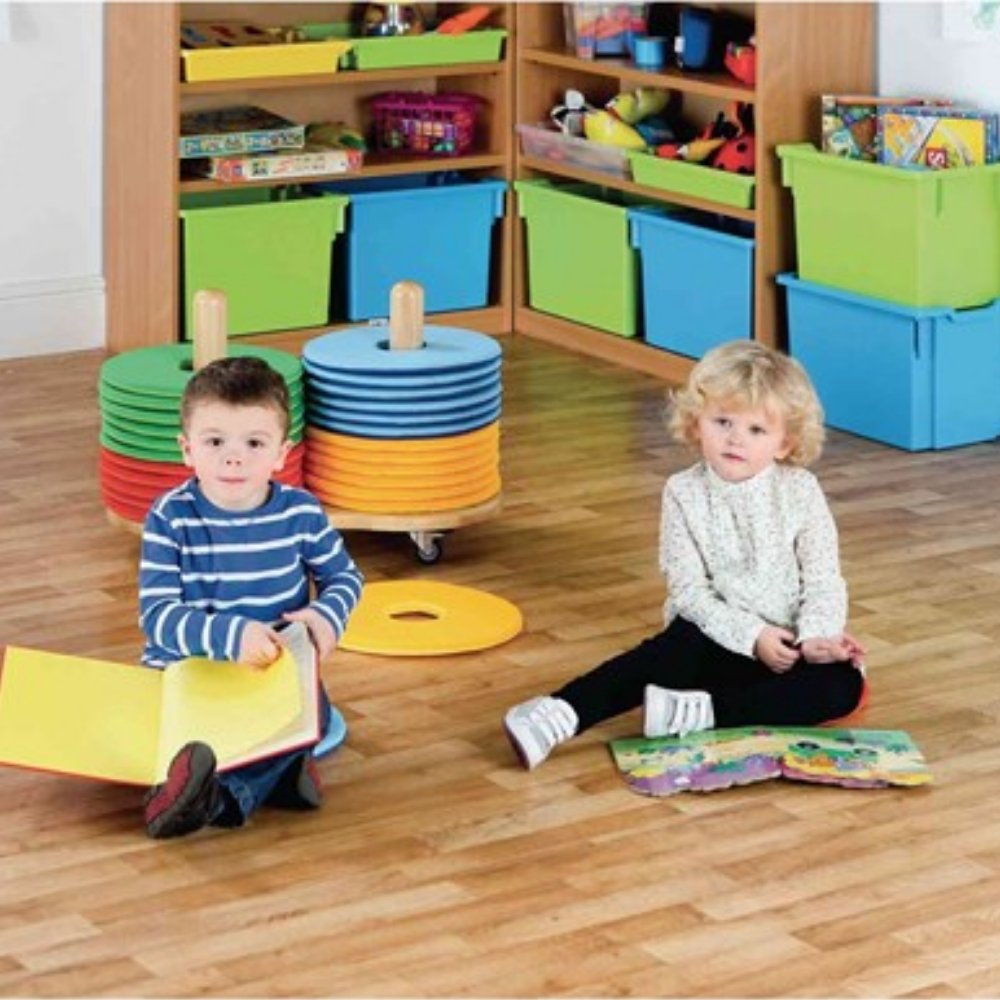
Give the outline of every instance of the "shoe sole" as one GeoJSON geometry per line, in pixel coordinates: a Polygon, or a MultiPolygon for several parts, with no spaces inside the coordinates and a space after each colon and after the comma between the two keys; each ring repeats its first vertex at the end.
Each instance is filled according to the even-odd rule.
{"type": "Polygon", "coordinates": [[[505,720],[504,727],[505,733],[510,744],[514,752],[524,769],[531,771],[534,767],[529,761],[519,742],[508,725],[505,720]]]}
{"type": "Polygon", "coordinates": [[[146,832],[155,839],[170,835],[169,827],[187,811],[193,802],[203,794],[208,783],[215,776],[216,760],[213,750],[207,744],[193,744],[186,760],[186,768],[175,775],[172,767],[160,791],[147,802],[145,808],[146,832]],[[162,803],[157,811],[157,803],[162,803]]]}

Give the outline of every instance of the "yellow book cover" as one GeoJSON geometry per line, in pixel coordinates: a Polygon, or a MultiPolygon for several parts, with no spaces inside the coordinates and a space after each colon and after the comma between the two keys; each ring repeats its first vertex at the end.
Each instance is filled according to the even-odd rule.
{"type": "Polygon", "coordinates": [[[316,742],[319,737],[318,675],[315,653],[305,627],[297,622],[282,632],[282,655],[266,669],[254,670],[234,662],[189,658],[163,670],[16,647],[7,647],[0,673],[0,763],[130,784],[150,785],[162,781],[174,753],[192,739],[212,745],[222,771],[316,742]]]}

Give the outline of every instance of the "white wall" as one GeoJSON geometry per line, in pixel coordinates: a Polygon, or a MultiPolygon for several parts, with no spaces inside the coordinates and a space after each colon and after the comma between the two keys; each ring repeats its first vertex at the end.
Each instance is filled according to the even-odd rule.
{"type": "Polygon", "coordinates": [[[938,2],[888,2],[880,4],[878,20],[878,71],[879,93],[890,96],[937,96],[984,108],[1000,109],[1000,13],[994,21],[992,31],[979,39],[963,31],[965,16],[971,9],[989,6],[984,3],[966,3],[961,0],[942,0],[938,2]]]}
{"type": "Polygon", "coordinates": [[[103,12],[99,2],[47,3],[7,2],[0,34],[0,358],[49,353],[104,346],[104,292],[101,231],[103,12]]]}

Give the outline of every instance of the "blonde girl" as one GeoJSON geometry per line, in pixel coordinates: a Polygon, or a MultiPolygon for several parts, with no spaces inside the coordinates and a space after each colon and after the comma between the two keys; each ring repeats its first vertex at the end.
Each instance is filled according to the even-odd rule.
{"type": "Polygon", "coordinates": [[[715,348],[696,364],[686,385],[676,393],[670,419],[671,434],[701,452],[697,464],[668,478],[663,491],[659,557],[667,586],[664,630],[548,694],[532,698],[508,710],[503,723],[513,748],[527,769],[542,763],[556,746],[597,723],[643,705],[646,736],[677,735],[710,728],[749,725],[813,725],[844,716],[857,707],[863,694],[862,646],[846,631],[847,591],[840,570],[836,527],[819,483],[806,466],[819,457],[823,440],[822,409],[807,374],[793,358],[752,341],[737,341],[715,348]]]}

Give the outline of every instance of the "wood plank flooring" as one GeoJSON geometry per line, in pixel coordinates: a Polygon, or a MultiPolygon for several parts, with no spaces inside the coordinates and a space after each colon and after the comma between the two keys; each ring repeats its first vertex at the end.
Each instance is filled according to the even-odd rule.
{"type": "MultiPolygon", "coordinates": [[[[1000,451],[998,442],[945,452],[909,454],[834,432],[818,469],[840,523],[854,629],[868,645],[873,697],[866,725],[910,730],[932,764],[936,784],[916,791],[851,791],[776,782],[704,796],[649,800],[629,792],[613,769],[605,741],[639,731],[638,714],[610,722],[560,750],[536,773],[517,769],[499,724],[508,705],[551,687],[650,632],[660,621],[663,587],[655,565],[658,500],[663,477],[690,461],[663,431],[663,384],[523,338],[507,338],[503,435],[504,511],[494,519],[450,534],[439,566],[419,567],[404,536],[352,532],[348,544],[370,580],[425,577],[481,587],[516,601],[526,616],[525,633],[502,648],[467,656],[407,661],[341,653],[323,667],[326,684],[350,725],[347,745],[321,765],[328,801],[317,815],[262,812],[246,830],[154,843],[142,834],[137,790],[0,768],[0,994],[7,996],[189,997],[702,996],[984,997],[1000,995],[1000,451]]],[[[131,661],[137,657],[136,540],[108,523],[96,489],[98,354],[0,362],[0,642],[131,661]]]]}

